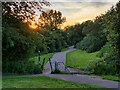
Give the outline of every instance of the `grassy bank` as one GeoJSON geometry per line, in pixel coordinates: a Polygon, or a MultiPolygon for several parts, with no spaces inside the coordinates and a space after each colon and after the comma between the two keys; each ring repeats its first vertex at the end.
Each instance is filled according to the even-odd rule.
{"type": "Polygon", "coordinates": [[[100,88],[99,86],[95,86],[91,85],[78,83],[74,82],[68,81],[57,79],[52,78],[44,76],[41,76],[37,77],[15,77],[3,78],[3,84],[2,82],[3,86],[1,87],[6,88],[100,88]]]}
{"type": "Polygon", "coordinates": [[[87,51],[83,51],[78,49],[78,50],[73,51],[66,54],[66,64],[67,66],[79,69],[84,70],[89,62],[92,61],[96,61],[101,59],[97,57],[96,56],[98,52],[90,53],[85,52],[87,51]]]}
{"type": "MultiPolygon", "coordinates": [[[[91,53],[87,53],[84,51],[80,50],[76,50],[71,52],[70,52],[66,54],[66,65],[70,67],[77,68],[83,70],[84,70],[89,62],[90,61],[96,61],[101,59],[97,57],[96,58],[97,53],[100,53],[98,52],[91,53]]],[[[120,81],[119,77],[118,76],[106,75],[101,75],[101,78],[104,79],[116,81],[120,81]]],[[[89,75],[95,75],[93,74],[86,74],[89,75]]]]}

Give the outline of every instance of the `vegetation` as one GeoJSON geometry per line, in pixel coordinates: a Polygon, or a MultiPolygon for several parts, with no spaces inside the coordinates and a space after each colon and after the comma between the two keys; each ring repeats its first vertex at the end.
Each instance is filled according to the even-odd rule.
{"type": "MultiPolygon", "coordinates": [[[[116,5],[106,12],[106,13],[96,17],[94,20],[94,21],[89,20],[84,22],[81,24],[77,24],[72,26],[66,27],[66,31],[67,35],[66,37],[69,42],[67,43],[70,44],[75,45],[75,47],[79,49],[84,50],[89,53],[90,53],[94,52],[99,51],[99,54],[97,56],[101,57],[101,61],[105,61],[96,65],[96,63],[91,65],[91,71],[96,74],[101,74],[120,75],[119,73],[120,61],[120,26],[120,8],[120,0],[116,5]],[[78,35],[79,37],[76,40],[76,38],[78,35]],[[78,26],[76,29],[76,25],[78,26]],[[74,41],[73,43],[70,41],[74,41]]],[[[73,59],[77,61],[79,59],[73,59]]],[[[75,56],[78,57],[80,56],[75,56]]],[[[69,60],[71,59],[70,57],[69,60]]],[[[74,65],[73,67],[75,67],[74,65]]],[[[81,60],[81,57],[80,58],[81,60]]],[[[87,62],[87,59],[86,60],[87,62]]]]}
{"type": "Polygon", "coordinates": [[[40,20],[39,18],[40,22],[39,22],[41,27],[42,27],[46,30],[54,31],[57,27],[61,27],[59,26],[66,21],[66,18],[64,17],[62,17],[62,13],[60,11],[54,10],[50,9],[52,10],[48,10],[41,13],[43,14],[40,14],[40,20]]]}
{"type": "Polygon", "coordinates": [[[35,74],[43,72],[41,70],[41,68],[37,67],[39,66],[33,63],[35,62],[31,61],[16,61],[18,62],[14,61],[10,61],[8,62],[4,62],[2,63],[6,63],[2,65],[2,69],[3,67],[2,72],[8,74],[6,73],[10,74],[8,73],[21,74],[35,74]]]}
{"type": "Polygon", "coordinates": [[[85,52],[87,51],[83,51],[78,49],[78,50],[73,51],[66,54],[66,65],[70,67],[77,68],[78,69],[85,70],[85,69],[90,61],[96,61],[101,59],[97,57],[96,56],[98,52],[90,53],[85,52]]]}
{"type": "MultiPolygon", "coordinates": [[[[45,59],[45,63],[43,64],[46,64],[48,62],[49,58],[53,58],[51,57],[56,53],[50,53],[46,54],[40,55],[40,61],[43,61],[44,57],[45,59]]],[[[28,60],[33,61],[34,61],[37,66],[38,64],[38,54],[36,54],[28,60]]]]}
{"type": "MultiPolygon", "coordinates": [[[[41,72],[38,67],[38,65],[36,65],[37,61],[33,62],[28,60],[34,55],[34,53],[38,52],[38,49],[40,49],[41,53],[44,54],[61,51],[62,49],[67,47],[68,46],[65,41],[63,35],[63,31],[57,28],[64,22],[65,22],[65,18],[63,16],[62,18],[62,14],[60,11],[48,10],[50,11],[52,15],[50,19],[51,21],[51,19],[54,20],[46,23],[53,26],[51,26],[51,28],[46,29],[46,25],[45,24],[47,20],[48,19],[45,19],[45,15],[48,14],[46,10],[46,12],[41,10],[43,6],[44,5],[49,6],[50,4],[51,3],[45,1],[45,0],[42,2],[18,2],[2,2],[2,34],[2,40],[3,48],[2,46],[3,58],[3,73],[16,73],[20,74],[31,73],[39,73],[41,72]],[[37,30],[31,28],[30,27],[30,26],[35,19],[35,10],[36,6],[39,11],[42,11],[41,17],[44,17],[45,20],[42,20],[39,18],[39,21],[42,22],[43,25],[41,26],[40,24],[42,23],[39,23],[37,30]],[[13,11],[12,9],[11,5],[12,7],[13,5],[13,11]],[[32,67],[31,70],[30,69],[29,71],[30,67],[32,67]],[[56,18],[56,14],[57,16],[57,21],[56,18]],[[54,29],[52,32],[51,29],[54,29]],[[38,29],[39,29],[41,30],[38,31],[38,29]],[[57,22],[58,20],[59,22],[59,23],[57,22]]],[[[45,64],[48,60],[49,55],[50,57],[54,54],[48,54],[45,64]]],[[[34,59],[37,60],[37,57],[32,58],[34,59]]],[[[41,59],[42,61],[43,59],[44,55],[41,59]]],[[[37,23],[33,23],[36,25],[37,25],[37,23]]]]}
{"type": "Polygon", "coordinates": [[[83,84],[69,81],[61,80],[48,77],[44,76],[40,76],[38,77],[15,77],[3,78],[3,82],[2,84],[3,88],[101,88],[103,87],[89,85],[87,84],[83,84]]]}
{"type": "Polygon", "coordinates": [[[103,79],[111,80],[116,81],[120,81],[119,76],[106,75],[103,75],[102,78],[103,79]]]}
{"type": "MultiPolygon", "coordinates": [[[[88,64],[90,60],[95,60],[105,61],[98,64],[94,63],[90,65],[90,69],[92,73],[96,74],[113,75],[120,75],[120,69],[119,71],[120,63],[120,10],[120,1],[113,7],[104,14],[101,15],[96,17],[93,21],[91,20],[86,21],[80,24],[76,24],[72,26],[69,26],[65,27],[64,31],[60,28],[62,23],[63,24],[66,20],[66,18],[62,16],[62,12],[55,10],[51,10],[43,11],[42,12],[43,5],[48,6],[51,4],[50,3],[44,0],[40,2],[2,2],[2,42],[3,46],[2,49],[3,61],[2,66],[3,70],[1,70],[5,73],[16,73],[20,74],[31,73],[39,73],[42,71],[38,69],[37,60],[37,55],[33,58],[30,57],[39,50],[40,50],[42,54],[45,54],[50,53],[52,54],[48,54],[46,58],[51,57],[55,51],[56,52],[62,51],[63,48],[67,48],[69,46],[74,45],[77,49],[81,49],[81,50],[77,50],[67,54],[67,64],[68,66],[77,68],[81,69],[85,69],[86,65],[87,64],[88,64]],[[36,12],[35,14],[36,8],[40,11],[42,11],[41,13],[37,23],[35,20],[36,12]],[[29,26],[33,24],[34,21],[34,25],[38,28],[34,28],[34,30],[29,26]],[[31,61],[35,58],[35,62],[31,61]],[[84,51],[80,51],[82,50],[86,50],[84,51]],[[95,56],[97,55],[98,57],[95,56]]],[[[43,60],[44,55],[41,59],[43,60]]],[[[46,63],[48,59],[47,59],[45,63],[46,63]]]]}
{"type": "MultiPolygon", "coordinates": [[[[101,77],[100,78],[107,80],[118,81],[120,81],[119,76],[108,75],[104,75],[100,74],[102,75],[96,75],[101,77]]],[[[86,73],[84,74],[86,75],[90,75],[94,76],[96,74],[86,73]]]]}

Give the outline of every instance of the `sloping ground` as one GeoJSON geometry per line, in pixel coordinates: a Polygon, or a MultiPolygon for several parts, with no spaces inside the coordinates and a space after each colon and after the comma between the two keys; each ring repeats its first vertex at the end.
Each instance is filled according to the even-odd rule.
{"type": "Polygon", "coordinates": [[[77,50],[70,52],[66,54],[66,65],[72,68],[80,69],[81,70],[85,70],[85,69],[90,61],[95,61],[102,60],[96,56],[98,54],[96,53],[100,53],[98,52],[100,51],[92,53],[88,53],[85,51],[84,51],[77,49],[77,50]]]}

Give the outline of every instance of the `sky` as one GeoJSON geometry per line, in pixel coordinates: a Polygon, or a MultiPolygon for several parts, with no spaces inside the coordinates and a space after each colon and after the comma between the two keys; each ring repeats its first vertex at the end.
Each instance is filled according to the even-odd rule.
{"type": "Polygon", "coordinates": [[[66,17],[66,21],[62,26],[63,29],[64,27],[69,25],[73,25],[77,23],[81,23],[87,20],[92,20],[97,16],[103,14],[108,10],[111,9],[109,8],[116,4],[116,2],[120,1],[118,0],[46,0],[49,1],[51,3],[50,7],[46,6],[48,7],[44,6],[43,9],[43,10],[54,9],[54,10],[58,10],[62,12],[63,17],[66,17]]]}

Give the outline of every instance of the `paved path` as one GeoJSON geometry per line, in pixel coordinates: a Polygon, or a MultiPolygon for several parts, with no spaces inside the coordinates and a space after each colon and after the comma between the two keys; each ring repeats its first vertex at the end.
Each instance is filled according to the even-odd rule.
{"type": "MultiPolygon", "coordinates": [[[[62,63],[66,64],[66,53],[76,50],[77,49],[73,48],[73,46],[68,48],[70,48],[70,49],[66,51],[61,52],[54,54],[51,60],[52,64],[52,67],[54,71],[55,69],[55,62],[54,64],[55,60],[57,62],[64,62],[62,63]]],[[[44,69],[43,74],[50,74],[51,72],[50,63],[48,62],[45,66],[45,71],[44,69]]],[[[65,66],[64,65],[60,63],[59,65],[59,69],[60,71],[64,71],[65,70],[65,66]]]]}
{"type": "MultiPolygon", "coordinates": [[[[70,75],[62,75],[48,74],[37,74],[35,75],[27,75],[13,76],[2,76],[5,77],[26,77],[41,76],[46,76],[58,79],[66,80],[69,81],[81,83],[93,85],[104,87],[111,88],[118,88],[118,87],[118,83],[120,87],[120,84],[120,82],[113,81],[107,80],[105,80],[101,79],[98,75],[96,78],[96,76],[82,75],[78,74],[70,75]]],[[[119,90],[120,88],[119,86],[119,90]]]]}
{"type": "MultiPolygon", "coordinates": [[[[119,83],[119,86],[120,86],[120,83],[120,82],[113,81],[107,80],[100,79],[102,78],[98,76],[81,75],[80,74],[68,75],[62,75],[50,74],[51,72],[50,66],[49,62],[48,62],[45,67],[45,69],[43,73],[44,74],[29,75],[12,76],[2,76],[5,77],[25,77],[40,76],[46,76],[58,79],[60,79],[74,82],[83,83],[93,85],[104,87],[111,88],[118,88],[118,85],[119,83]]],[[[71,51],[76,50],[72,47],[70,47],[70,49],[66,51],[57,53],[53,56],[51,60],[52,62],[55,61],[60,62],[64,62],[65,65],[66,61],[66,53],[71,51]]],[[[64,71],[65,67],[63,66],[59,66],[61,67],[60,70],[63,71],[64,71]]],[[[54,70],[54,63],[52,65],[54,70]]]]}

